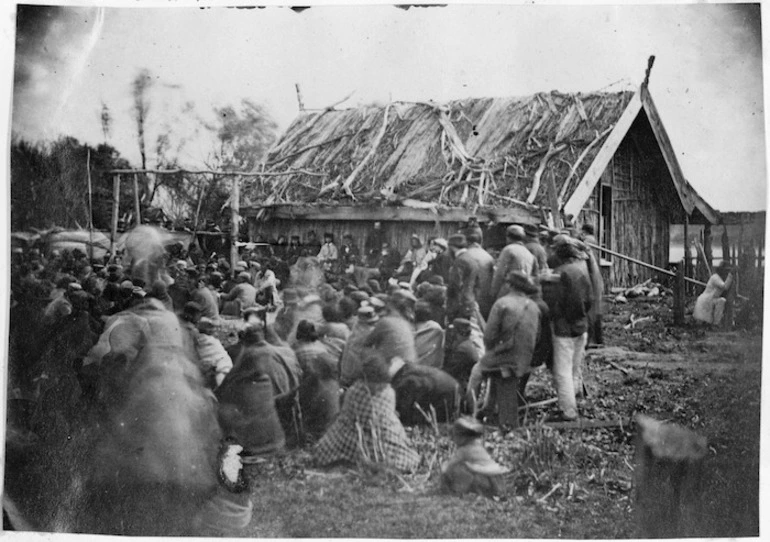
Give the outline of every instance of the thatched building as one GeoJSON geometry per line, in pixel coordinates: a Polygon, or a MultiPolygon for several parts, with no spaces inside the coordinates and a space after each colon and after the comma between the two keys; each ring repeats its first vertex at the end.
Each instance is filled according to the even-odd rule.
{"type": "MultiPolygon", "coordinates": [[[[665,268],[668,261],[669,224],[717,222],[718,216],[685,179],[645,83],[638,90],[581,94],[543,93],[521,98],[484,98],[453,101],[446,104],[393,102],[387,105],[338,110],[332,108],[300,114],[266,158],[263,176],[249,181],[242,191],[251,237],[303,234],[308,230],[334,233],[337,238],[350,231],[362,251],[377,248],[380,241],[388,241],[404,251],[413,232],[424,238],[450,235],[473,215],[486,230],[485,245],[496,248],[504,244],[503,227],[511,223],[545,223],[559,228],[565,217],[594,225],[601,243],[610,249],[665,268]]],[[[604,265],[612,285],[630,285],[651,276],[647,269],[610,256],[604,265]]]]}

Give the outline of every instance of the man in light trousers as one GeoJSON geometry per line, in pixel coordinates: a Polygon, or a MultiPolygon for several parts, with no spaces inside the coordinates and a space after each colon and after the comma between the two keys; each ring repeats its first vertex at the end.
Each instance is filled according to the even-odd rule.
{"type": "Polygon", "coordinates": [[[560,275],[557,294],[552,314],[553,330],[553,379],[563,420],[575,420],[578,416],[576,393],[582,396],[582,366],[588,331],[588,314],[593,301],[593,289],[586,262],[581,256],[581,252],[572,239],[565,235],[559,235],[554,241],[554,249],[560,263],[554,271],[560,275]]]}

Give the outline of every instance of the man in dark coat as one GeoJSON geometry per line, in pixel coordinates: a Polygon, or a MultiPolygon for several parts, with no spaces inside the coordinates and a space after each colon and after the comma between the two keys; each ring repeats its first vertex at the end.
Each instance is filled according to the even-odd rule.
{"type": "Polygon", "coordinates": [[[274,386],[269,375],[270,371],[270,364],[274,362],[264,337],[264,330],[258,325],[248,325],[243,330],[238,348],[232,350],[233,367],[216,391],[216,395],[219,401],[219,419],[225,434],[235,436],[244,448],[243,455],[250,456],[280,451],[285,446],[285,434],[278,416],[274,402],[274,386]]]}
{"type": "Polygon", "coordinates": [[[588,330],[588,314],[593,303],[593,289],[586,262],[574,240],[565,235],[559,235],[554,240],[554,250],[560,264],[555,270],[560,276],[552,314],[553,330],[553,376],[562,417],[567,420],[575,420],[578,416],[575,392],[582,393],[583,384],[582,375],[582,365],[588,330]]]}
{"type": "Polygon", "coordinates": [[[414,425],[430,423],[431,409],[436,412],[436,421],[441,422],[452,420],[459,406],[460,390],[457,381],[444,371],[434,367],[405,362],[397,358],[390,369],[395,372],[392,378],[391,384],[396,394],[396,409],[403,425],[414,425]]]}
{"type": "Polygon", "coordinates": [[[467,389],[467,385],[473,368],[480,360],[480,356],[478,351],[471,340],[471,322],[466,319],[457,318],[452,322],[451,329],[451,338],[447,349],[444,370],[459,382],[462,390],[467,389]]]}

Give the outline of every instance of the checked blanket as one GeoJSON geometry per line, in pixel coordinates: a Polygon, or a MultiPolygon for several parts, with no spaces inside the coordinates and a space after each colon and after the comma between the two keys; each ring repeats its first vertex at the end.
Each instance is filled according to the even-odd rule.
{"type": "Polygon", "coordinates": [[[395,406],[395,392],[389,384],[376,384],[368,385],[360,379],[350,387],[346,393],[340,414],[318,443],[315,454],[318,464],[325,465],[339,461],[383,463],[403,471],[413,471],[419,465],[420,456],[410,447],[407,435],[396,413],[395,406]]]}

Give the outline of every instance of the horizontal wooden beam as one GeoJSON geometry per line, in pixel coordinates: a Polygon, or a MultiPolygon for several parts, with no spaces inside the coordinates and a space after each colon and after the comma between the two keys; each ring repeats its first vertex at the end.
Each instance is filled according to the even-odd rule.
{"type": "Polygon", "coordinates": [[[401,206],[337,206],[278,205],[264,206],[244,207],[241,211],[242,216],[255,217],[261,209],[265,211],[265,218],[285,219],[294,220],[298,219],[315,220],[382,221],[445,222],[466,222],[471,217],[477,217],[479,222],[520,223],[538,224],[540,220],[539,214],[534,210],[518,208],[480,208],[475,212],[468,209],[458,208],[419,209],[401,206]]]}

